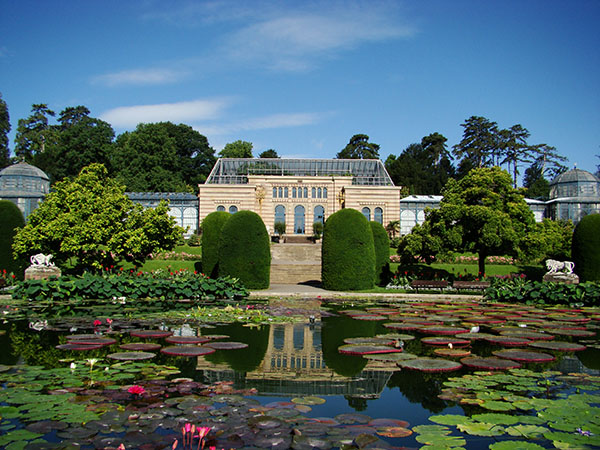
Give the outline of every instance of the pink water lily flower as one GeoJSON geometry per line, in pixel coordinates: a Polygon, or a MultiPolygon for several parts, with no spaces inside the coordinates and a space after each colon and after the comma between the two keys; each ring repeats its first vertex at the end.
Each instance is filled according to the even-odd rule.
{"type": "Polygon", "coordinates": [[[96,319],[93,323],[94,327],[97,327],[101,325],[103,323],[100,320],[96,319]]]}
{"type": "Polygon", "coordinates": [[[138,385],[134,385],[128,388],[128,392],[131,394],[137,395],[141,395],[145,393],[146,392],[143,386],[138,385]]]}

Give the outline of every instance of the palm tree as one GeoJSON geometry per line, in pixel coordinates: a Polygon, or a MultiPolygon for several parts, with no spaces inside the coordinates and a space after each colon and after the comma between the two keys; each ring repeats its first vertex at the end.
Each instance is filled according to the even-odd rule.
{"type": "Polygon", "coordinates": [[[395,238],[400,229],[400,222],[399,220],[395,220],[388,223],[386,227],[386,231],[387,231],[390,238],[391,239],[395,238]]]}

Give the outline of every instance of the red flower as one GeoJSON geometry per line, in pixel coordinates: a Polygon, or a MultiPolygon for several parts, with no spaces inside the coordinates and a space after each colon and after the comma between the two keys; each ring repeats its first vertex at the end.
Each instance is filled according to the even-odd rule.
{"type": "Polygon", "coordinates": [[[97,327],[101,325],[103,323],[100,320],[96,319],[93,323],[94,327],[97,327]]]}
{"type": "Polygon", "coordinates": [[[141,395],[145,393],[145,390],[143,386],[137,385],[133,385],[127,389],[130,394],[138,395],[141,395]]]}

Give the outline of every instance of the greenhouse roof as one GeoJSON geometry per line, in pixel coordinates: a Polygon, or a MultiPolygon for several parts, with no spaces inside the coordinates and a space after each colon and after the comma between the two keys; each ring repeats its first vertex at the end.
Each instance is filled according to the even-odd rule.
{"type": "Polygon", "coordinates": [[[284,158],[220,158],[216,163],[207,179],[205,184],[248,184],[248,176],[256,175],[263,176],[319,177],[348,176],[352,177],[352,184],[358,185],[385,186],[395,186],[380,159],[306,159],[284,158]]]}

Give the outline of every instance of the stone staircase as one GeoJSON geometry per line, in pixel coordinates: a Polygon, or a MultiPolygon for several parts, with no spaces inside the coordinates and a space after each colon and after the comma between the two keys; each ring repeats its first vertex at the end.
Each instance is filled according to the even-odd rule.
{"type": "Polygon", "coordinates": [[[321,243],[278,243],[271,245],[271,253],[272,257],[271,264],[270,280],[271,284],[297,284],[311,282],[319,282],[321,278],[321,243]]]}

